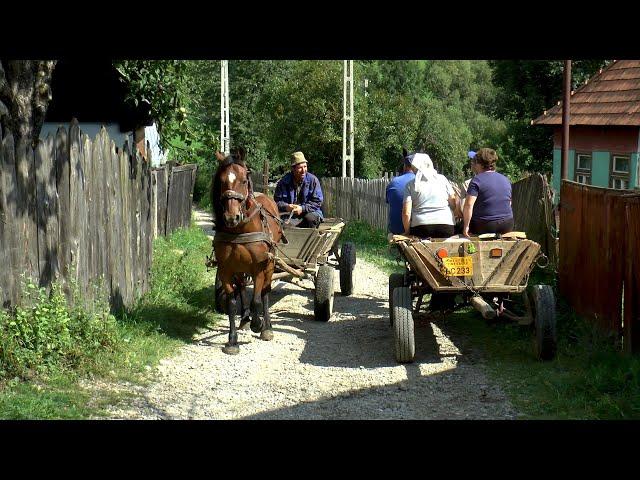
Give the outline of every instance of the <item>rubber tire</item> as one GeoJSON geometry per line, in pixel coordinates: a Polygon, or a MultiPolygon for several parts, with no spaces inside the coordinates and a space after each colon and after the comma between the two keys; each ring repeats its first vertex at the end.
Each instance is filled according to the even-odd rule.
{"type": "Polygon", "coordinates": [[[342,245],[339,264],[340,280],[340,288],[343,296],[347,296],[353,294],[353,271],[356,264],[356,250],[355,245],[351,242],[346,242],[342,245]]]}
{"type": "Polygon", "coordinates": [[[221,314],[226,314],[226,306],[227,296],[222,287],[222,284],[218,277],[217,271],[216,273],[215,284],[215,311],[221,314]]]}
{"type": "Polygon", "coordinates": [[[394,344],[395,357],[397,362],[402,363],[410,363],[414,361],[415,353],[415,346],[414,323],[412,313],[412,302],[411,291],[409,287],[398,287],[393,290],[394,344]]]}
{"type": "Polygon", "coordinates": [[[552,360],[555,356],[557,352],[557,335],[555,305],[555,298],[552,287],[547,285],[534,285],[528,289],[528,295],[534,317],[535,339],[535,355],[540,360],[552,360]]]}
{"type": "Polygon", "coordinates": [[[401,287],[405,286],[405,277],[403,273],[392,273],[389,277],[389,310],[390,326],[393,326],[393,321],[394,317],[393,312],[393,292],[395,288],[401,287]]]}
{"type": "Polygon", "coordinates": [[[315,320],[325,322],[329,321],[333,312],[334,292],[334,268],[328,265],[324,265],[319,267],[316,278],[314,300],[314,314],[315,320]]]}

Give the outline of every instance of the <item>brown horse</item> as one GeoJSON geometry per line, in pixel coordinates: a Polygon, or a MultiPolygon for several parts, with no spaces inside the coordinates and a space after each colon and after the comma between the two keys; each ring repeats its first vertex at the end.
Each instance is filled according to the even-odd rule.
{"type": "Polygon", "coordinates": [[[276,203],[264,194],[253,192],[249,169],[245,166],[245,150],[241,148],[228,157],[216,151],[216,157],[220,163],[212,181],[211,198],[216,220],[216,233],[214,239],[214,247],[218,265],[218,275],[227,298],[226,310],[230,321],[229,340],[223,349],[226,354],[239,354],[235,321],[239,304],[242,308],[246,274],[253,278],[254,290],[250,305],[251,317],[251,330],[260,334],[262,340],[271,340],[273,336],[269,313],[269,294],[271,290],[271,280],[275,265],[274,258],[274,245],[283,237],[276,203]],[[263,319],[260,318],[260,309],[263,313],[263,319]]]}

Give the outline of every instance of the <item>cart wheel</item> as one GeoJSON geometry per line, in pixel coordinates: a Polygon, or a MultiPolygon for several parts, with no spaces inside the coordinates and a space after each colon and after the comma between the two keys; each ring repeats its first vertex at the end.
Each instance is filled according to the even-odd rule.
{"type": "Polygon", "coordinates": [[[315,320],[327,322],[330,319],[333,311],[334,291],[334,268],[327,265],[319,266],[315,284],[314,309],[315,320]]]}
{"type": "Polygon", "coordinates": [[[393,326],[394,311],[393,306],[393,292],[395,288],[405,286],[405,279],[403,273],[394,273],[389,276],[389,309],[390,325],[393,326]]]}
{"type": "Polygon", "coordinates": [[[547,285],[535,285],[529,288],[528,295],[535,325],[535,352],[538,359],[543,360],[551,360],[555,357],[557,349],[557,338],[555,308],[555,299],[553,289],[547,285]]]}
{"type": "Polygon", "coordinates": [[[222,287],[222,284],[218,277],[218,273],[216,271],[215,286],[215,311],[221,314],[226,313],[226,298],[227,296],[222,287]]]}
{"type": "Polygon", "coordinates": [[[342,295],[347,296],[352,294],[353,290],[353,272],[356,262],[356,251],[355,246],[352,242],[347,242],[342,245],[341,251],[339,268],[340,274],[340,287],[342,295]]]}
{"type": "Polygon", "coordinates": [[[412,313],[412,300],[410,287],[398,287],[393,290],[393,299],[394,339],[395,353],[396,361],[400,363],[409,363],[413,362],[415,354],[415,348],[414,325],[412,313]]]}

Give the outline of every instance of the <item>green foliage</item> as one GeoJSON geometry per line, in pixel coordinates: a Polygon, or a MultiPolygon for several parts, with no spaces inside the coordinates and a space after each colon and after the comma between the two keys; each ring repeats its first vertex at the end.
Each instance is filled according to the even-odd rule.
{"type": "MultiPolygon", "coordinates": [[[[447,321],[446,331],[464,336],[474,347],[482,350],[491,375],[505,388],[511,400],[525,418],[542,419],[640,419],[640,359],[635,356],[626,356],[621,352],[619,343],[586,320],[579,317],[560,299],[557,309],[558,335],[558,355],[552,362],[542,362],[535,359],[533,352],[533,334],[531,329],[510,323],[497,323],[489,325],[473,310],[465,310],[454,313],[447,321]]],[[[469,346],[465,344],[458,347],[463,350],[469,346]]]]}
{"type": "MultiPolygon", "coordinates": [[[[531,126],[530,121],[541,115],[544,110],[550,108],[562,99],[563,87],[563,61],[502,60],[490,62],[493,72],[493,83],[497,89],[495,108],[495,115],[506,123],[505,137],[499,148],[498,155],[505,162],[508,172],[524,171],[537,172],[550,174],[552,170],[552,154],[553,148],[551,127],[531,126]]],[[[574,89],[609,62],[605,60],[574,60],[572,64],[572,84],[574,89]]]]}
{"type": "Polygon", "coordinates": [[[104,300],[98,301],[92,309],[87,308],[78,297],[69,305],[59,283],[53,283],[50,294],[43,288],[38,288],[32,281],[25,281],[23,289],[23,297],[14,312],[0,311],[0,378],[17,376],[23,378],[62,368],[74,368],[91,358],[100,349],[114,350],[117,343],[117,335],[114,318],[109,312],[108,305],[104,300]]]}
{"type": "Polygon", "coordinates": [[[213,311],[213,280],[215,272],[205,273],[204,254],[209,252],[210,242],[198,226],[189,229],[179,230],[166,238],[159,238],[154,241],[154,267],[151,274],[151,289],[134,307],[114,317],[110,315],[107,299],[99,294],[103,290],[98,284],[94,285],[96,301],[90,303],[81,297],[76,284],[70,284],[72,301],[68,303],[59,285],[53,285],[50,295],[29,282],[25,285],[25,298],[15,312],[0,311],[0,418],[25,419],[51,419],[82,418],[103,413],[103,408],[126,399],[127,393],[97,388],[90,391],[79,385],[78,380],[84,378],[118,379],[137,383],[144,382],[150,369],[205,326],[215,321],[217,315],[213,311]]]}
{"type": "Polygon", "coordinates": [[[341,235],[339,240],[340,244],[347,242],[352,242],[356,245],[357,257],[363,258],[367,261],[377,266],[388,273],[400,271],[405,267],[397,250],[388,243],[387,239],[387,235],[383,230],[372,227],[365,222],[357,221],[352,221],[347,224],[341,235]]]}
{"type": "Polygon", "coordinates": [[[189,340],[196,331],[215,320],[213,307],[215,271],[207,272],[205,265],[205,256],[211,253],[211,242],[199,226],[193,226],[188,229],[179,229],[166,238],[160,237],[154,240],[154,261],[152,266],[150,290],[128,314],[130,320],[147,326],[151,329],[182,340],[189,340]]]}
{"type": "Polygon", "coordinates": [[[160,136],[162,148],[167,148],[169,139],[178,138],[186,140],[185,121],[188,115],[186,108],[182,105],[185,74],[185,62],[174,60],[122,60],[114,62],[115,67],[121,75],[121,80],[127,84],[128,90],[127,100],[137,106],[141,103],[149,108],[151,117],[156,123],[160,136]]]}
{"type": "MultiPolygon", "coordinates": [[[[530,121],[559,100],[562,92],[562,61],[484,61],[480,60],[432,61],[383,61],[361,60],[354,62],[355,150],[355,171],[357,177],[376,178],[386,171],[397,171],[401,164],[401,147],[428,152],[439,170],[451,179],[459,181],[468,176],[466,150],[484,147],[495,147],[500,159],[498,168],[515,182],[528,172],[552,173],[551,129],[530,126],[530,121]]],[[[288,157],[294,150],[302,150],[310,161],[309,170],[319,176],[340,176],[342,163],[343,61],[271,61],[229,60],[231,144],[247,148],[249,165],[259,173],[265,160],[269,161],[271,179],[278,179],[289,170],[288,157]]],[[[217,166],[213,153],[220,148],[220,61],[159,61],[145,60],[117,62],[117,66],[128,82],[132,101],[148,102],[161,129],[163,146],[169,148],[169,158],[180,163],[197,163],[199,167],[194,197],[206,207],[211,176],[217,166]]],[[[574,85],[580,84],[606,62],[602,60],[575,60],[573,64],[574,85]]]]}

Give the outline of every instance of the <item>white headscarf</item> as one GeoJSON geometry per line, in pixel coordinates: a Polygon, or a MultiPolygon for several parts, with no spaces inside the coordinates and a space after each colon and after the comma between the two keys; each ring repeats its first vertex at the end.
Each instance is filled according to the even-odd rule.
{"type": "Polygon", "coordinates": [[[415,188],[416,192],[419,192],[422,184],[429,181],[438,179],[438,174],[433,165],[433,163],[428,154],[424,153],[416,153],[411,160],[411,165],[417,169],[415,180],[415,188]]]}

